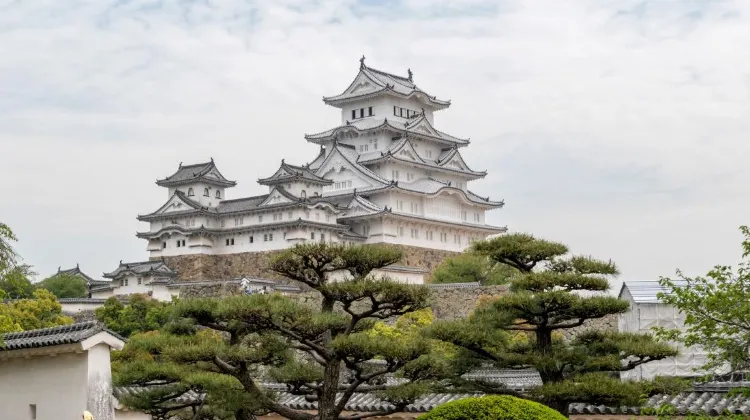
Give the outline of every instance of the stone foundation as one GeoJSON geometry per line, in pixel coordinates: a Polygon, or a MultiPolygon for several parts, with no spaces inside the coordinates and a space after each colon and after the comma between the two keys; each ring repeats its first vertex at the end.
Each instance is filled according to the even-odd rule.
{"type": "MultiPolygon", "coordinates": [[[[282,250],[257,252],[217,255],[191,255],[164,257],[164,261],[172,269],[177,271],[180,280],[186,281],[226,280],[245,276],[279,280],[283,278],[268,269],[271,259],[279,254],[282,250]]],[[[425,268],[428,272],[426,280],[436,266],[442,262],[446,257],[457,255],[456,252],[400,245],[394,245],[404,251],[404,258],[400,264],[412,267],[425,268]]]]}

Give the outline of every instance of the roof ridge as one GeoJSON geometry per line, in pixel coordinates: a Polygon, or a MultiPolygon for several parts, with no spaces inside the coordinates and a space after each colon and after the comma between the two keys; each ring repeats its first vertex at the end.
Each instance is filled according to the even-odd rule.
{"type": "Polygon", "coordinates": [[[364,64],[364,68],[371,71],[402,81],[406,82],[414,86],[415,88],[416,84],[414,82],[407,77],[402,76],[392,73],[381,70],[365,65],[364,64]]]}
{"type": "Polygon", "coordinates": [[[2,335],[3,339],[7,341],[14,339],[38,337],[60,332],[72,332],[83,331],[98,326],[103,326],[99,321],[84,321],[84,322],[52,327],[30,330],[20,332],[8,333],[2,335]]]}
{"type": "Polygon", "coordinates": [[[255,199],[265,197],[266,197],[271,194],[269,193],[270,194],[265,194],[247,197],[239,198],[232,199],[222,200],[220,204],[226,203],[229,202],[233,202],[245,200],[255,199]]]}

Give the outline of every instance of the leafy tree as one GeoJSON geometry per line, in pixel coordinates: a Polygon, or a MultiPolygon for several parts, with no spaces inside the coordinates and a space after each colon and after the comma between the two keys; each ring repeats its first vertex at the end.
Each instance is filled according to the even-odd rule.
{"type": "Polygon", "coordinates": [[[703,277],[688,278],[677,270],[678,280],[664,278],[660,279],[661,285],[668,289],[670,293],[660,293],[658,296],[661,301],[678,309],[685,315],[684,331],[659,329],[657,334],[666,339],[679,340],[689,346],[700,345],[709,353],[709,361],[705,368],[709,370],[723,370],[728,368],[734,371],[750,369],[750,230],[745,225],[740,228],[744,238],[742,245],[742,259],[736,270],[729,266],[716,266],[703,277]]]}
{"type": "Polygon", "coordinates": [[[163,326],[171,319],[173,306],[171,303],[155,300],[143,295],[132,295],[126,305],[115,297],[109,298],[102,307],[95,310],[95,315],[98,320],[101,321],[110,329],[125,337],[129,337],[135,333],[153,331],[160,329],[163,326]]]}
{"type": "Polygon", "coordinates": [[[254,413],[270,411],[292,420],[309,420],[360,419],[371,415],[342,415],[345,405],[355,392],[380,390],[381,396],[395,406],[387,412],[398,411],[426,391],[431,382],[423,373],[424,359],[430,352],[429,341],[418,334],[391,336],[371,333],[375,322],[412,313],[428,306],[428,290],[424,287],[373,279],[370,272],[401,260],[401,251],[381,246],[355,247],[320,244],[298,245],[285,251],[271,263],[271,270],[305,284],[318,293],[319,299],[316,304],[302,303],[279,294],[179,300],[175,305],[175,320],[160,332],[134,335],[128,342],[117,365],[115,381],[122,385],[146,385],[158,380],[161,386],[142,394],[138,402],[141,408],[165,410],[165,391],[172,397],[191,390],[205,394],[205,404],[184,409],[198,418],[219,407],[239,419],[250,419],[254,413]],[[318,402],[318,414],[314,415],[285,407],[274,400],[273,395],[258,384],[264,376],[285,384],[289,392],[307,396],[318,402]],[[405,378],[404,384],[385,389],[384,376],[397,372],[405,378]],[[337,282],[328,281],[331,273],[343,271],[350,273],[352,280],[337,282]]]}
{"type": "Polygon", "coordinates": [[[0,273],[15,266],[18,260],[18,256],[10,243],[17,241],[17,239],[15,235],[8,225],[0,222],[0,273]]]}
{"type": "Polygon", "coordinates": [[[36,284],[36,288],[43,288],[50,291],[59,298],[83,298],[88,297],[88,287],[86,281],[81,277],[67,273],[58,273],[36,284]]]}
{"type": "Polygon", "coordinates": [[[48,291],[43,289],[40,289],[33,292],[33,299],[22,299],[0,304],[0,333],[23,331],[71,324],[73,320],[62,313],[62,308],[56,297],[48,291]]]}
{"type": "MultiPolygon", "coordinates": [[[[539,371],[544,385],[532,391],[531,397],[565,413],[571,402],[603,404],[637,403],[642,393],[650,391],[649,384],[623,382],[610,378],[608,374],[632,369],[641,364],[675,355],[676,351],[667,345],[656,341],[651,336],[605,331],[588,330],[569,342],[565,342],[554,334],[584,325],[585,321],[622,313],[628,309],[628,303],[614,297],[602,295],[610,288],[607,277],[618,273],[615,263],[582,256],[566,256],[568,249],[564,244],[535,238],[527,234],[508,234],[490,240],[474,243],[472,251],[518,270],[519,274],[511,279],[509,293],[476,310],[469,319],[433,324],[430,335],[463,348],[467,351],[464,358],[475,363],[490,363],[501,368],[532,367],[539,371]],[[520,332],[526,334],[527,340],[510,340],[509,334],[520,332]],[[598,292],[588,296],[580,292],[598,292]]],[[[473,384],[485,392],[514,394],[491,384],[473,384]]]]}
{"type": "Polygon", "coordinates": [[[519,272],[516,269],[508,265],[498,263],[484,255],[471,252],[467,252],[457,256],[446,258],[441,264],[437,266],[432,275],[432,283],[453,283],[478,282],[483,285],[507,284],[510,278],[519,272]]]}

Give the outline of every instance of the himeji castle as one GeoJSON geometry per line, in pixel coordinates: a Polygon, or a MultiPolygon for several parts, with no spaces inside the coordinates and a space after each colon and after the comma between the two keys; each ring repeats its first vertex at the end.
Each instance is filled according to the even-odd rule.
{"type": "Polygon", "coordinates": [[[474,241],[506,230],[486,224],[486,211],[502,207],[503,202],[471,192],[469,182],[486,177],[486,172],[472,169],[463,159],[460,151],[471,144],[468,139],[448,134],[435,128],[435,113],[451,106],[450,101],[439,99],[417,86],[410,69],[404,77],[368,67],[363,56],[357,74],[343,93],[323,98],[324,103],[341,111],[341,125],[318,133],[305,135],[307,141],[320,146],[319,154],[306,164],[291,164],[282,159],[276,172],[256,181],[269,189],[264,195],[230,199],[229,190],[237,183],[225,177],[215,161],[180,166],[173,174],[155,183],[167,190],[167,201],[155,211],[138,216],[139,220],[150,224],[149,229],[136,235],[148,241],[148,250],[152,258],[199,254],[229,254],[276,250],[313,241],[354,244],[386,243],[448,251],[462,251],[474,241]]]}

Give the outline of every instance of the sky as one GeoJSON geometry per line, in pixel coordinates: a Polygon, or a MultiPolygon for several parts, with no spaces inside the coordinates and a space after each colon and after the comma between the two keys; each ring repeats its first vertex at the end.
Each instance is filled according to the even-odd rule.
{"type": "Polygon", "coordinates": [[[341,93],[356,75],[362,54],[371,67],[405,75],[409,67],[419,87],[453,103],[434,117],[438,129],[473,141],[462,153],[473,170],[488,170],[487,178],[469,184],[480,195],[505,200],[505,207],[488,214],[488,223],[566,243],[573,252],[615,260],[622,270],[618,280],[648,280],[673,275],[678,267],[690,275],[700,275],[716,264],[733,264],[739,259],[741,236],[737,227],[750,221],[750,2],[725,0],[575,0],[494,1],[474,0],[185,0],[163,1],[0,0],[0,219],[18,235],[17,252],[43,276],[76,264],[93,277],[116,268],[119,261],[146,260],[146,243],[134,235],[147,227],[135,217],[156,210],[167,200],[167,192],[153,183],[185,164],[213,159],[225,176],[239,182],[228,194],[231,199],[265,192],[255,181],[273,173],[282,159],[300,165],[314,159],[319,147],[306,143],[303,136],[337,126],[340,111],[323,104],[322,97],[341,93]]]}

